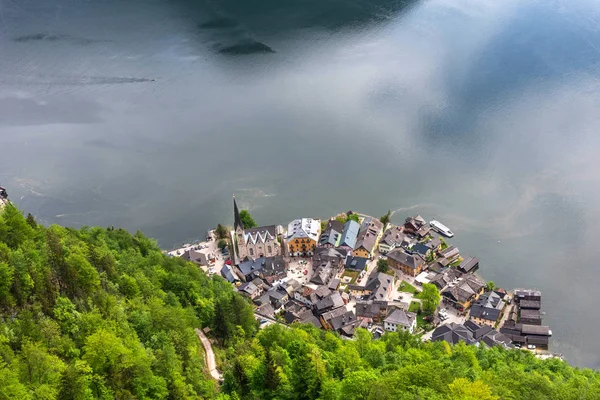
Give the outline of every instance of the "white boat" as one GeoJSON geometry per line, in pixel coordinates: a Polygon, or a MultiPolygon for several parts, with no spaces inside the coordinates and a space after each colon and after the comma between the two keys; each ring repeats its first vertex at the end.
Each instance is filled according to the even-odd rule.
{"type": "Polygon", "coordinates": [[[447,227],[438,221],[434,220],[430,221],[430,226],[436,231],[448,237],[453,237],[454,233],[447,227]]]}

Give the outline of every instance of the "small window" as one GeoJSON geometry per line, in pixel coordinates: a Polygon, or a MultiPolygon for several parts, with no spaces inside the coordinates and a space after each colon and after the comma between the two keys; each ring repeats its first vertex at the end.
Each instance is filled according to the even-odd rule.
{"type": "Polygon", "coordinates": [[[254,252],[252,248],[250,248],[249,251],[250,255],[253,256],[254,256],[254,252]]]}

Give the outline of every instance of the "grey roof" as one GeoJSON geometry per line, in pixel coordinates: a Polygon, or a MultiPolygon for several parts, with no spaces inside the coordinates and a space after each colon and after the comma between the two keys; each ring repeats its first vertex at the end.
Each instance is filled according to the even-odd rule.
{"type": "Polygon", "coordinates": [[[532,309],[537,310],[541,309],[541,301],[533,300],[521,300],[519,303],[520,308],[523,309],[532,309]]]}
{"type": "Polygon", "coordinates": [[[468,329],[463,325],[455,323],[451,323],[449,324],[443,325],[435,329],[432,334],[431,341],[438,341],[443,340],[451,344],[456,344],[461,341],[465,342],[467,344],[472,344],[476,343],[472,331],[468,329]]]}
{"type": "Polygon", "coordinates": [[[307,323],[311,324],[319,329],[322,328],[322,324],[318,318],[314,316],[310,310],[306,310],[298,314],[298,322],[301,323],[307,323]]]}
{"type": "Polygon", "coordinates": [[[410,252],[419,254],[423,257],[425,257],[430,250],[431,252],[431,248],[430,248],[426,245],[422,243],[416,243],[409,247],[410,251],[410,252]]]}
{"type": "Polygon", "coordinates": [[[247,243],[256,243],[258,242],[265,243],[268,239],[275,240],[276,236],[276,225],[270,225],[266,226],[244,229],[245,239],[247,243]]]}
{"type": "Polygon", "coordinates": [[[314,271],[311,277],[310,282],[318,285],[328,285],[331,280],[337,273],[337,269],[333,268],[330,262],[326,262],[318,266],[314,271]]]}
{"type": "Polygon", "coordinates": [[[332,329],[337,331],[343,327],[353,323],[357,320],[355,315],[353,311],[347,311],[344,307],[339,309],[346,311],[340,315],[335,316],[326,321],[331,325],[332,329]]]}
{"type": "Polygon", "coordinates": [[[354,248],[355,250],[361,248],[365,249],[366,251],[371,252],[373,249],[377,240],[377,238],[383,227],[383,224],[377,219],[373,217],[366,217],[363,221],[354,248]]]}
{"type": "Polygon", "coordinates": [[[221,274],[223,278],[230,282],[234,282],[238,280],[239,280],[233,269],[230,265],[224,265],[222,269],[221,270],[221,274]]]}
{"type": "Polygon", "coordinates": [[[470,258],[464,260],[457,268],[463,272],[468,273],[473,272],[478,269],[479,263],[479,262],[478,258],[474,257],[468,257],[470,258]]]}
{"type": "Polygon", "coordinates": [[[437,274],[434,278],[430,280],[430,284],[431,283],[435,285],[441,290],[445,288],[449,284],[461,276],[461,273],[455,269],[451,268],[447,268],[444,272],[437,274]]]}
{"type": "Polygon", "coordinates": [[[416,317],[416,314],[411,312],[406,312],[400,309],[396,309],[383,321],[391,324],[400,325],[409,328],[413,325],[412,324],[416,317]]]}
{"type": "Polygon", "coordinates": [[[472,306],[470,312],[470,317],[475,318],[479,318],[491,321],[497,321],[499,317],[504,306],[504,302],[502,301],[502,297],[499,293],[492,291],[483,294],[472,306]]]}
{"type": "Polygon", "coordinates": [[[528,300],[541,300],[542,295],[540,291],[527,289],[516,289],[514,292],[514,296],[517,301],[528,300]]]}
{"type": "Polygon", "coordinates": [[[361,271],[365,270],[368,260],[367,258],[359,257],[347,257],[346,259],[345,268],[348,269],[357,271],[361,271]]]}
{"type": "Polygon", "coordinates": [[[520,312],[520,318],[522,319],[535,320],[540,320],[542,319],[541,312],[540,310],[528,309],[521,309],[520,312]]]}
{"type": "Polygon", "coordinates": [[[263,316],[269,317],[273,317],[274,315],[274,310],[270,303],[266,303],[257,308],[256,313],[263,316]]]}
{"type": "Polygon", "coordinates": [[[258,288],[255,284],[251,282],[247,282],[239,286],[238,291],[243,292],[244,292],[251,295],[255,293],[258,289],[258,288]]]}
{"type": "Polygon", "coordinates": [[[424,259],[420,255],[416,254],[409,254],[404,252],[400,250],[393,250],[388,254],[388,258],[412,269],[417,269],[420,264],[421,266],[424,262],[424,259]]]}
{"type": "Polygon", "coordinates": [[[285,259],[281,256],[280,256],[266,258],[264,257],[260,257],[254,260],[250,259],[242,262],[238,264],[238,269],[246,276],[255,273],[257,274],[261,271],[266,268],[267,271],[280,271],[285,270],[285,259]]]}
{"type": "Polygon", "coordinates": [[[381,240],[381,243],[384,243],[390,246],[394,245],[399,246],[403,244],[406,239],[406,235],[402,232],[402,227],[393,227],[387,230],[386,230],[381,240]]]}
{"type": "Polygon", "coordinates": [[[384,300],[388,289],[393,282],[393,277],[389,275],[382,273],[378,272],[378,273],[373,274],[371,279],[365,285],[364,289],[371,291],[370,299],[377,300],[384,300]]]}
{"type": "Polygon", "coordinates": [[[316,264],[329,261],[333,264],[336,265],[343,260],[344,260],[348,252],[346,249],[338,248],[329,248],[317,247],[314,252],[313,261],[313,265],[318,265],[316,264]]]}
{"type": "Polygon", "coordinates": [[[459,252],[458,248],[452,245],[444,249],[439,251],[438,253],[444,257],[447,258],[452,257],[457,254],[459,253],[459,252]]]}
{"type": "Polygon", "coordinates": [[[455,285],[448,287],[442,291],[442,295],[455,301],[463,303],[467,301],[473,297],[482,290],[485,286],[485,282],[473,275],[467,274],[469,275],[463,275],[462,280],[455,285]]]}
{"type": "Polygon", "coordinates": [[[356,244],[358,234],[360,229],[360,225],[356,221],[348,220],[344,225],[344,230],[343,230],[341,239],[338,246],[346,246],[354,249],[356,244]]]}
{"type": "Polygon", "coordinates": [[[316,310],[319,311],[338,308],[343,306],[344,302],[339,292],[334,292],[329,296],[318,301],[315,306],[316,310]]]}
{"type": "Polygon", "coordinates": [[[328,245],[335,246],[337,242],[340,238],[342,234],[338,231],[334,229],[328,229],[322,233],[319,240],[319,245],[321,246],[328,245]]]}
{"type": "Polygon", "coordinates": [[[526,335],[532,335],[549,336],[550,334],[550,330],[548,326],[542,326],[526,324],[523,324],[521,328],[521,332],[526,335]]]}
{"type": "Polygon", "coordinates": [[[330,283],[329,284],[328,288],[331,290],[337,290],[340,284],[340,279],[339,279],[335,278],[337,279],[332,279],[330,283]]]}
{"type": "Polygon", "coordinates": [[[369,301],[357,301],[355,306],[355,310],[357,317],[371,318],[371,319],[376,317],[380,315],[381,309],[381,305],[371,300],[369,301]]]}

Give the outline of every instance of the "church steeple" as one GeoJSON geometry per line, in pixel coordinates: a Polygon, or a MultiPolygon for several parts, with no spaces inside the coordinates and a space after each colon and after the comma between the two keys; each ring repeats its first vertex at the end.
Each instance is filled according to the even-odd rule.
{"type": "Polygon", "coordinates": [[[244,228],[243,224],[241,220],[240,216],[235,197],[235,195],[233,196],[234,214],[234,230],[237,230],[238,226],[243,230],[244,228]]]}

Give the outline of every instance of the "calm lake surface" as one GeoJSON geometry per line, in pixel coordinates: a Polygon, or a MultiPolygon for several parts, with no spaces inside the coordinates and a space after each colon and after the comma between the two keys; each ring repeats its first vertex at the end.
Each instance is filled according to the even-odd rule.
{"type": "Polygon", "coordinates": [[[457,233],[453,242],[465,253],[481,257],[481,276],[505,287],[536,287],[544,292],[545,321],[553,330],[552,350],[564,354],[572,364],[600,368],[600,316],[596,297],[600,291],[600,79],[600,4],[594,0],[432,0],[426,1],[308,0],[266,1],[228,0],[0,0],[0,182],[23,210],[50,224],[119,226],[142,230],[166,248],[201,236],[218,222],[233,223],[231,194],[263,224],[281,223],[303,216],[324,217],[350,209],[378,216],[392,208],[394,223],[413,213],[439,219],[457,233]]]}

